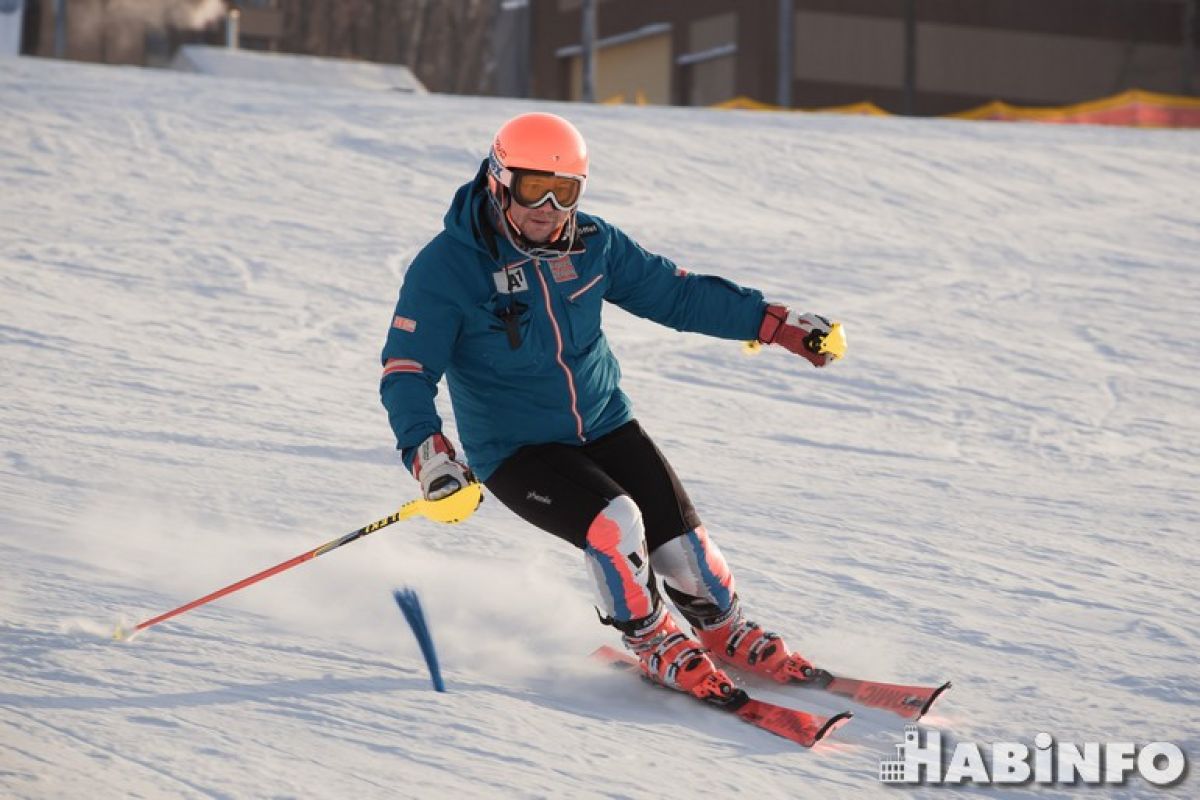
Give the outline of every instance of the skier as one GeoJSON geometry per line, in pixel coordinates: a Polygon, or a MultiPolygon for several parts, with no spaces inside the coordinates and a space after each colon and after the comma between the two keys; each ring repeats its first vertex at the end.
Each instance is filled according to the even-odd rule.
{"type": "Polygon", "coordinates": [[[671,466],[633,416],[629,399],[619,387],[620,370],[600,327],[603,300],[677,330],[779,345],[821,368],[832,356],[819,345],[832,326],[825,318],[765,302],[761,293],[717,277],[689,274],[665,258],[646,251],[615,226],[577,210],[588,180],[588,153],[583,137],[569,121],[549,113],[526,113],[504,123],[473,180],[458,189],[440,232],[413,260],[405,276],[382,356],[381,397],[404,460],[428,500],[441,499],[477,480],[516,515],[581,549],[593,580],[602,621],[617,628],[648,678],[718,703],[733,690],[732,682],[709,656],[781,681],[804,675],[810,663],[743,614],[730,569],[671,466]],[[441,377],[445,374],[466,461],[442,431],[434,400],[441,377]],[[691,626],[695,640],[681,629],[663,602],[656,576],[663,578],[665,592],[691,626]]]}

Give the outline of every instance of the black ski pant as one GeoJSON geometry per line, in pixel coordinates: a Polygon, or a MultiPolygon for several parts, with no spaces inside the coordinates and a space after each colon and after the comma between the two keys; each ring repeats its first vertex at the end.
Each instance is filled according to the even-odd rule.
{"type": "Polygon", "coordinates": [[[586,535],[594,519],[619,495],[628,495],[642,512],[647,546],[651,553],[670,540],[700,527],[701,521],[672,467],[635,419],[599,439],[577,446],[553,443],[525,446],[504,462],[484,484],[497,499],[528,522],[567,541],[579,549],[586,548],[586,535]]]}
{"type": "Polygon", "coordinates": [[[629,633],[642,624],[652,624],[661,605],[655,572],[665,579],[667,593],[692,624],[704,626],[730,612],[735,601],[733,579],[721,553],[708,536],[693,505],[670,464],[636,421],[631,421],[605,436],[579,446],[552,443],[522,447],[496,470],[485,484],[495,497],[528,522],[567,541],[586,553],[604,620],[629,633]]]}

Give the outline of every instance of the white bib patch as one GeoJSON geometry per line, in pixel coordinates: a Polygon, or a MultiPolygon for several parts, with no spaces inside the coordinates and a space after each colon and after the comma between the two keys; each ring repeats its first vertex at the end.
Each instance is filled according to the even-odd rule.
{"type": "Polygon", "coordinates": [[[518,266],[501,270],[493,274],[494,279],[498,292],[502,294],[511,294],[528,290],[529,286],[526,272],[523,266],[518,266]]]}

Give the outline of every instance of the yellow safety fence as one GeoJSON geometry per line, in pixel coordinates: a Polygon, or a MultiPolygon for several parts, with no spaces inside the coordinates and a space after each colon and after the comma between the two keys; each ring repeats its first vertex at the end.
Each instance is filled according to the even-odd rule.
{"type": "MultiPolygon", "coordinates": [[[[973,109],[946,115],[950,118],[974,120],[1027,121],[1067,124],[1100,124],[1150,128],[1200,128],[1200,98],[1156,93],[1139,90],[1130,90],[1112,96],[1078,104],[1056,107],[1023,107],[995,101],[973,109]]],[[[741,96],[716,104],[716,108],[781,111],[788,110],[881,116],[890,114],[871,102],[815,109],[787,109],[741,96]]]]}

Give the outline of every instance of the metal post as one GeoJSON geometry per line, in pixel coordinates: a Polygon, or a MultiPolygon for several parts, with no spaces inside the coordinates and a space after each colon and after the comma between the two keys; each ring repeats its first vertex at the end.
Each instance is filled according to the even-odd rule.
{"type": "Polygon", "coordinates": [[[1183,93],[1189,95],[1194,94],[1194,77],[1196,69],[1197,31],[1197,0],[1186,0],[1184,12],[1183,47],[1183,74],[1182,89],[1183,93]]]}
{"type": "Polygon", "coordinates": [[[916,68],[916,21],[915,0],[906,0],[905,6],[904,43],[904,101],[903,114],[912,116],[915,112],[916,68]]]}
{"type": "Polygon", "coordinates": [[[54,57],[60,59],[66,58],[67,48],[67,0],[55,0],[54,9],[55,18],[54,29],[54,57]]]}
{"type": "Polygon", "coordinates": [[[109,63],[109,51],[108,46],[110,35],[110,29],[108,23],[108,18],[109,4],[111,0],[100,0],[101,6],[101,22],[99,26],[99,40],[101,55],[100,59],[101,63],[109,63]]]}
{"type": "Polygon", "coordinates": [[[590,103],[595,102],[596,71],[595,56],[596,22],[596,0],[583,0],[582,7],[581,56],[582,78],[582,101],[590,103]]]}
{"type": "Polygon", "coordinates": [[[518,89],[517,96],[527,98],[533,97],[532,45],[533,39],[533,20],[531,4],[530,0],[525,0],[519,11],[517,41],[517,57],[518,89]]]}
{"type": "Polygon", "coordinates": [[[528,97],[532,96],[530,62],[531,21],[530,0],[496,0],[496,23],[493,27],[491,43],[493,56],[489,65],[491,91],[499,96],[528,97]]]}
{"type": "Polygon", "coordinates": [[[236,8],[229,10],[226,19],[226,47],[229,49],[238,49],[240,42],[240,10],[236,8]]]}
{"type": "Polygon", "coordinates": [[[794,0],[779,0],[778,18],[779,38],[777,103],[782,107],[789,109],[792,105],[792,93],[794,66],[794,0]]]}

